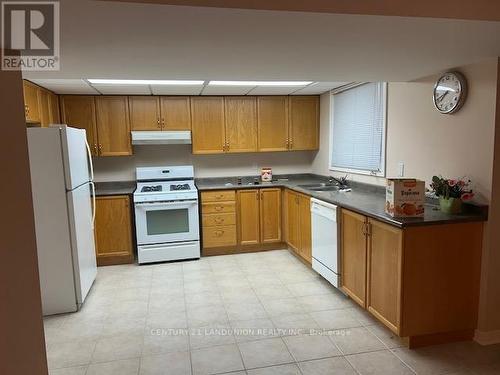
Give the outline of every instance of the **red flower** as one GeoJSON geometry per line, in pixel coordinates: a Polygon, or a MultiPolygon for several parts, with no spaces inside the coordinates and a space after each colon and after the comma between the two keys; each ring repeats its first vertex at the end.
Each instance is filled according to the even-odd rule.
{"type": "Polygon", "coordinates": [[[460,179],[457,183],[459,187],[463,188],[466,184],[465,181],[461,180],[460,179]]]}
{"type": "Polygon", "coordinates": [[[474,195],[472,192],[466,192],[461,195],[461,200],[463,201],[467,201],[472,199],[474,195]]]}
{"type": "Polygon", "coordinates": [[[448,179],[450,180],[447,180],[449,186],[452,187],[456,185],[457,184],[457,180],[453,179],[448,179]]]}

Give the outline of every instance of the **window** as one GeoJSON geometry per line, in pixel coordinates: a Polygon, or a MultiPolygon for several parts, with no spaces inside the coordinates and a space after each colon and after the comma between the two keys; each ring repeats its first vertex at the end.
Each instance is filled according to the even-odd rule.
{"type": "Polygon", "coordinates": [[[331,139],[330,146],[330,170],[381,176],[385,176],[385,143],[386,121],[386,83],[379,82],[362,84],[341,92],[333,94],[332,120],[330,130],[331,139]]]}

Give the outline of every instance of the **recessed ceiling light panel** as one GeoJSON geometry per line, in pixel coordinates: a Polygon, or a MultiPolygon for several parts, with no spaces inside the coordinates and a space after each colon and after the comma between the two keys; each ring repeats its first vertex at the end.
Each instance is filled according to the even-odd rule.
{"type": "Polygon", "coordinates": [[[210,86],[246,86],[250,87],[261,86],[295,86],[299,87],[302,86],[306,86],[312,83],[311,81],[211,81],[207,84],[210,86]]]}
{"type": "Polygon", "coordinates": [[[153,80],[131,79],[87,79],[88,82],[92,84],[115,85],[201,85],[205,82],[202,80],[153,80]]]}

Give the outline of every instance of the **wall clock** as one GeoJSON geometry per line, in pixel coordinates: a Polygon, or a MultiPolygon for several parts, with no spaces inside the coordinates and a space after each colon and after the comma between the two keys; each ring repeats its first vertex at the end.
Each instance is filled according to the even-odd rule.
{"type": "Polygon", "coordinates": [[[449,114],[457,112],[464,104],[467,94],[467,82],[465,78],[461,73],[455,71],[453,72],[448,72],[442,75],[437,81],[434,87],[433,96],[433,101],[436,108],[440,113],[449,114]]]}

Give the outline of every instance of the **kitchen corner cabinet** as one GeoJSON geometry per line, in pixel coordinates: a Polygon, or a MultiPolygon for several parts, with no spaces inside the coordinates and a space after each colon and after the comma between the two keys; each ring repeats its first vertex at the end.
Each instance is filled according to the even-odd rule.
{"type": "Polygon", "coordinates": [[[98,146],[100,156],[123,156],[132,155],[132,150],[130,128],[128,105],[128,100],[126,96],[98,96],[95,98],[96,112],[96,125],[99,143],[98,146]]]}
{"type": "Polygon", "coordinates": [[[307,262],[311,264],[312,260],[311,215],[310,210],[310,197],[293,191],[286,188],[283,201],[285,209],[284,213],[285,231],[285,241],[295,254],[299,256],[307,262]]]}
{"type": "Polygon", "coordinates": [[[319,96],[290,96],[289,101],[289,135],[288,148],[291,150],[315,150],[319,148],[319,96]]]}
{"type": "Polygon", "coordinates": [[[95,156],[99,156],[99,149],[96,123],[95,100],[94,96],[68,95],[64,95],[60,97],[60,102],[62,122],[72,127],[83,129],[86,131],[87,141],[90,147],[92,155],[95,156]]]}
{"type": "Polygon", "coordinates": [[[224,105],[224,97],[191,97],[191,104],[192,126],[192,148],[193,154],[215,154],[225,152],[225,142],[224,105]]]}
{"type": "Polygon", "coordinates": [[[96,207],[95,240],[97,264],[100,266],[105,265],[133,263],[134,259],[132,235],[132,228],[130,198],[128,195],[108,196],[96,197],[96,207]]]}
{"type": "Polygon", "coordinates": [[[131,129],[135,131],[183,130],[191,130],[190,98],[186,96],[174,96],[170,97],[166,96],[128,96],[129,105],[131,129]]]}
{"type": "Polygon", "coordinates": [[[258,148],[260,152],[284,151],[288,151],[289,139],[288,102],[288,96],[258,96],[257,102],[258,148]]]}
{"type": "Polygon", "coordinates": [[[371,313],[392,331],[402,337],[408,337],[409,346],[413,347],[472,338],[477,323],[482,235],[482,223],[458,223],[400,228],[342,209],[341,214],[341,249],[342,267],[341,288],[355,301],[371,313]]]}
{"type": "Polygon", "coordinates": [[[281,189],[277,188],[264,188],[260,189],[242,189],[237,191],[238,212],[239,244],[242,246],[277,243],[281,243],[281,189]]]}

